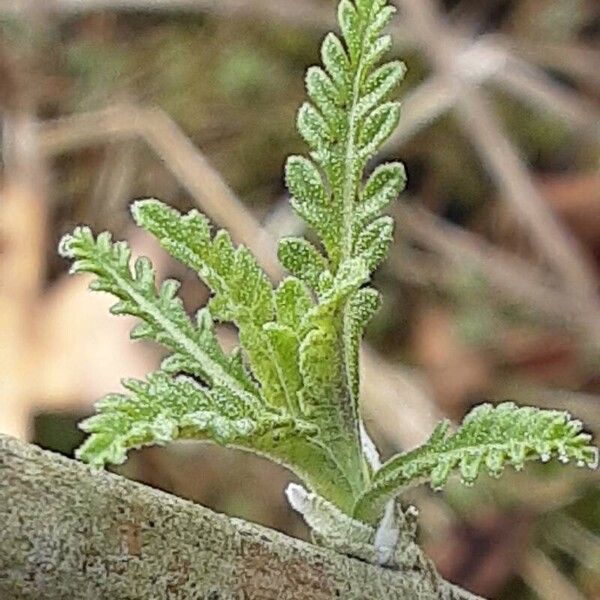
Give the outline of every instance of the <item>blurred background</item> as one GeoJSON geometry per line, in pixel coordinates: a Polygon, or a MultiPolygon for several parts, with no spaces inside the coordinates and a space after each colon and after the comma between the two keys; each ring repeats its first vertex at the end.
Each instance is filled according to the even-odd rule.
{"type": "MultiPolygon", "coordinates": [[[[191,311],[206,303],[207,293],[195,276],[170,260],[149,238],[134,229],[127,208],[132,199],[155,196],[184,210],[196,206],[252,249],[275,280],[281,276],[274,258],[274,238],[302,230],[289,208],[282,179],[285,156],[305,149],[294,128],[295,112],[304,98],[303,73],[318,60],[319,41],[334,21],[334,0],[0,0],[0,430],[69,455],[83,438],[76,425],[102,394],[119,389],[121,376],[140,377],[157,367],[161,353],[156,347],[128,342],[131,320],[109,316],[110,298],[88,293],[85,277],[67,278],[68,265],[55,253],[59,237],[80,222],[111,231],[154,260],[160,275],[181,278],[185,302],[191,311]]],[[[402,125],[379,159],[403,159],[409,175],[408,189],[393,209],[398,222],[394,252],[375,279],[386,300],[368,331],[364,354],[364,414],[367,426],[385,455],[422,442],[442,415],[458,420],[477,402],[507,400],[572,411],[597,435],[600,426],[600,8],[596,0],[396,0],[400,14],[393,27],[394,53],[408,63],[402,125]]],[[[444,576],[491,599],[575,600],[600,598],[600,490],[598,474],[550,464],[493,480],[483,477],[472,490],[453,482],[442,495],[421,488],[410,499],[421,509],[421,539],[444,576]]],[[[258,459],[218,448],[183,444],[135,452],[120,473],[173,493],[298,536],[307,532],[282,499],[289,473],[258,459]]],[[[235,332],[223,330],[227,344],[235,332]]]]}

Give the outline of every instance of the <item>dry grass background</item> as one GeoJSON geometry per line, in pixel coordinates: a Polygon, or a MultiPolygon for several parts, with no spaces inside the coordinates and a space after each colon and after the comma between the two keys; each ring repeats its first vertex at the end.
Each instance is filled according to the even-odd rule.
{"type": "MultiPolygon", "coordinates": [[[[287,206],[280,170],[287,154],[302,147],[293,125],[305,68],[317,60],[318,40],[332,23],[334,2],[278,0],[55,0],[47,3],[0,0],[0,99],[2,146],[0,202],[0,430],[70,453],[79,440],[75,423],[101,394],[118,388],[120,376],[142,376],[160,360],[155,348],[128,343],[129,322],[107,315],[108,299],[87,294],[84,279],[68,279],[54,249],[61,234],[80,221],[111,230],[154,260],[161,275],[179,276],[190,311],[206,301],[206,292],[192,275],[171,262],[147,237],[133,230],[126,209],[131,199],[153,195],[185,209],[195,205],[253,249],[273,278],[281,276],[274,258],[274,238],[301,228],[287,206]]],[[[397,241],[391,258],[376,279],[385,296],[384,307],[370,329],[365,350],[365,410],[368,426],[384,450],[407,448],[424,439],[440,414],[459,419],[475,402],[505,399],[567,409],[580,416],[594,433],[600,430],[600,301],[597,288],[600,257],[600,14],[594,0],[446,0],[397,0],[401,12],[394,28],[395,52],[409,64],[402,125],[382,156],[406,161],[410,186],[396,208],[397,241]]],[[[421,489],[413,499],[422,510],[422,539],[445,576],[490,598],[569,600],[600,597],[600,492],[597,475],[547,467],[480,483],[472,490],[452,485],[442,497],[421,489]]],[[[123,469],[128,475],[217,508],[299,535],[305,531],[282,501],[288,474],[256,459],[212,448],[180,446],[138,452],[123,469]]],[[[234,331],[222,331],[224,343],[232,343],[234,331]]]]}

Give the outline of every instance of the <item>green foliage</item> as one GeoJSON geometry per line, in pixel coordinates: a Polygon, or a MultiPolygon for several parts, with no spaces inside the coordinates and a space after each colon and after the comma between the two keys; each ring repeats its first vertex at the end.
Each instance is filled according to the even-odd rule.
{"type": "MultiPolygon", "coordinates": [[[[89,228],[80,227],[61,241],[61,255],[74,259],[71,271],[92,273],[97,276],[90,286],[92,290],[107,292],[119,299],[110,311],[117,315],[131,315],[141,320],[132,331],[132,338],[155,340],[173,352],[162,362],[161,371],[144,383],[126,381],[130,396],[130,404],[121,396],[112,395],[98,404],[99,415],[83,423],[84,429],[92,434],[80,451],[81,457],[94,464],[122,463],[128,450],[181,438],[207,440],[257,452],[285,465],[305,480],[318,492],[349,512],[354,495],[347,475],[341,470],[336,457],[320,434],[318,425],[299,412],[297,394],[292,405],[287,405],[285,393],[300,387],[298,331],[286,324],[301,326],[301,314],[306,315],[306,303],[312,303],[297,280],[287,279],[275,295],[278,314],[284,315],[283,323],[268,322],[258,330],[256,315],[251,319],[245,345],[249,355],[256,355],[265,338],[269,345],[261,350],[268,353],[269,366],[288,387],[274,403],[261,390],[270,384],[270,371],[261,363],[252,376],[246,367],[239,349],[228,355],[221,350],[213,328],[212,305],[199,311],[195,323],[189,318],[176,294],[179,282],[167,280],[157,289],[153,270],[149,260],[143,257],[136,260],[132,271],[130,264],[131,251],[124,242],[113,243],[110,234],[104,232],[95,239],[89,228]],[[189,397],[178,406],[176,395],[185,392],[189,397]],[[203,384],[193,387],[189,376],[203,384]],[[180,375],[187,375],[189,379],[179,380],[180,375]]],[[[236,294],[228,295],[225,282],[237,276],[241,281],[262,281],[258,271],[246,261],[214,260],[211,252],[202,272],[219,279],[223,296],[234,307],[236,294]]],[[[184,216],[154,200],[134,207],[137,221],[143,222],[143,212],[166,216],[196,228],[201,221],[196,213],[184,216]]],[[[217,234],[212,243],[194,245],[186,260],[196,259],[202,248],[215,247],[217,239],[225,239],[217,234]]],[[[188,248],[185,244],[177,249],[179,231],[168,243],[182,258],[188,248]]],[[[245,255],[238,251],[227,251],[220,256],[245,255]]],[[[149,218],[148,227],[155,225],[149,218]]]]}
{"type": "Polygon", "coordinates": [[[491,476],[499,477],[508,464],[518,470],[522,469],[526,461],[539,460],[546,462],[555,456],[565,463],[572,461],[581,467],[596,468],[598,463],[598,450],[590,446],[591,436],[582,432],[582,424],[565,412],[524,407],[508,402],[494,407],[489,404],[480,405],[468,414],[459,430],[451,434],[449,422],[444,421],[439,424],[426,444],[414,450],[394,457],[382,466],[374,477],[370,486],[359,500],[355,509],[355,517],[371,522],[377,519],[389,499],[420,483],[428,481],[434,489],[441,489],[453,471],[457,469],[464,484],[471,485],[482,471],[487,471],[491,476]]]}
{"type": "Polygon", "coordinates": [[[188,377],[174,377],[160,371],[149,376],[147,381],[126,380],[122,383],[130,395],[110,394],[95,405],[98,413],[81,424],[84,431],[93,434],[78,451],[78,456],[94,464],[112,463],[119,464],[125,461],[128,449],[148,444],[165,444],[176,439],[211,439],[220,444],[241,444],[272,429],[289,427],[290,423],[283,420],[276,413],[265,410],[261,407],[250,409],[226,389],[207,389],[188,377]]]}
{"type": "Polygon", "coordinates": [[[95,274],[91,289],[109,293],[118,299],[111,312],[138,318],[131,338],[156,341],[170,350],[159,371],[142,381],[123,381],[127,394],[111,394],[97,404],[97,413],[81,425],[91,435],[79,451],[80,458],[97,465],[123,462],[130,449],[182,439],[208,441],[260,454],[289,467],[311,490],[295,486],[287,493],[293,506],[303,513],[317,540],[339,550],[385,564],[394,556],[409,556],[397,544],[411,543],[414,532],[402,524],[411,520],[390,503],[396,495],[414,484],[429,480],[437,489],[455,468],[469,484],[483,468],[498,475],[507,463],[520,468],[525,460],[559,458],[593,466],[598,458],[580,424],[563,413],[502,405],[495,409],[486,405],[472,412],[457,433],[451,434],[446,423],[441,423],[425,446],[390,459],[381,469],[375,448],[364,432],[359,415],[359,347],[365,328],[380,305],[380,294],[368,285],[372,273],[385,258],[393,236],[393,220],[382,213],[402,190],[406,179],[403,166],[397,162],[379,166],[365,178],[366,165],[393,131],[399,119],[399,104],[387,99],[405,73],[402,62],[378,63],[392,44],[382,32],[395,10],[384,0],[341,0],[338,15],[343,38],[327,34],[321,52],[324,67],[310,67],[305,82],[310,100],[299,109],[298,129],[310,147],[310,157],[291,156],[285,170],[293,208],[317,233],[317,246],[300,237],[280,240],[278,255],[290,275],[275,289],[247,248],[234,245],[227,231],[213,232],[207,218],[196,210],[184,215],[154,199],[134,203],[132,213],[137,224],[154,235],[166,251],[196,272],[213,293],[208,305],[191,320],[177,295],[179,283],[169,279],[157,287],[151,262],[142,256],[131,265],[131,251],[124,242],[113,242],[108,232],[95,236],[85,226],[62,238],[60,253],[74,261],[72,271],[95,274]],[[219,346],[214,322],[230,322],[238,328],[240,347],[228,355],[219,346]]]}
{"type": "Polygon", "coordinates": [[[246,247],[235,248],[228,233],[222,229],[212,238],[208,218],[194,210],[182,217],[179,212],[157,201],[148,200],[136,202],[132,208],[132,213],[137,224],[153,234],[170,254],[195,271],[214,293],[210,303],[210,312],[218,320],[231,321],[240,327],[251,324],[260,327],[273,318],[273,292],[271,283],[246,247]]]}
{"type": "Polygon", "coordinates": [[[85,272],[94,273],[98,277],[90,286],[92,290],[110,293],[120,300],[110,309],[113,314],[135,316],[141,321],[132,332],[132,339],[152,339],[167,347],[172,353],[163,363],[163,370],[173,373],[184,372],[202,379],[212,386],[228,390],[249,406],[259,405],[261,401],[256,385],[244,367],[237,352],[228,357],[222,351],[214,334],[211,317],[205,309],[198,313],[197,323],[193,323],[186,313],[181,300],[175,295],[180,285],[176,280],[166,280],[157,291],[152,265],[146,257],[137,258],[132,272],[130,265],[131,251],[124,242],[112,242],[110,234],[102,233],[95,239],[89,228],[81,227],[62,240],[60,250],[63,256],[73,258],[72,273],[85,272]]]}
{"type": "Polygon", "coordinates": [[[328,34],[323,43],[321,54],[324,68],[313,66],[307,71],[306,86],[310,100],[301,107],[298,116],[298,129],[311,149],[311,159],[299,156],[289,157],[286,168],[286,179],[295,211],[314,229],[325,249],[331,270],[335,273],[343,262],[357,256],[362,256],[372,272],[385,256],[391,240],[393,224],[390,219],[374,222],[402,189],[406,180],[402,165],[395,164],[379,167],[363,190],[362,179],[367,162],[394,131],[399,118],[400,108],[398,102],[388,102],[387,98],[404,76],[405,70],[403,63],[395,61],[376,68],[376,64],[391,45],[391,38],[380,35],[395,11],[385,0],[353,3],[345,0],[340,3],[338,14],[343,35],[343,42],[333,33],[328,34]]]}

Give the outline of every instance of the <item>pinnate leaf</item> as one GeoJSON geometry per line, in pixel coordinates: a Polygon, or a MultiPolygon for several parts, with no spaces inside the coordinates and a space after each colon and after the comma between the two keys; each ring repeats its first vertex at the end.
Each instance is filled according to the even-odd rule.
{"type": "Polygon", "coordinates": [[[87,272],[95,274],[97,278],[91,285],[92,289],[112,293],[118,300],[111,310],[115,314],[126,314],[139,318],[145,325],[134,330],[137,338],[144,337],[155,341],[167,347],[173,353],[166,361],[179,370],[201,379],[209,385],[227,388],[250,406],[260,402],[255,384],[236,359],[232,359],[223,353],[215,338],[210,317],[204,310],[199,313],[198,327],[194,325],[185,311],[181,300],[174,294],[179,284],[169,279],[157,290],[151,262],[145,258],[138,259],[132,272],[129,263],[131,252],[124,242],[113,243],[110,234],[100,234],[96,239],[88,227],[79,227],[61,241],[60,251],[63,256],[74,260],[71,272],[87,272]]]}
{"type": "Polygon", "coordinates": [[[204,215],[194,210],[185,215],[157,200],[143,200],[135,203],[131,210],[137,223],[155,236],[163,247],[173,256],[197,272],[199,276],[215,294],[210,305],[213,316],[219,320],[235,322],[239,327],[249,322],[259,327],[273,318],[273,286],[248,249],[243,246],[235,248],[228,233],[221,229],[213,239],[208,221],[204,215]]]}
{"type": "Polygon", "coordinates": [[[349,300],[344,323],[344,334],[346,346],[348,348],[347,377],[352,396],[358,405],[360,384],[359,367],[359,359],[360,343],[366,327],[381,305],[381,295],[376,289],[366,287],[357,291],[349,300]]]}
{"type": "Polygon", "coordinates": [[[149,376],[146,381],[127,380],[123,382],[128,394],[110,394],[96,404],[97,414],[82,422],[80,427],[91,435],[77,453],[79,457],[93,464],[120,464],[125,461],[128,450],[148,445],[164,445],[176,439],[202,439],[208,437],[223,443],[233,443],[236,439],[257,434],[266,427],[274,425],[277,415],[261,414],[262,421],[245,406],[236,401],[235,397],[227,394],[226,390],[211,391],[187,377],[174,378],[160,371],[149,376]]]}
{"type": "Polygon", "coordinates": [[[280,241],[278,252],[279,259],[282,264],[288,271],[314,290],[320,290],[320,281],[322,274],[329,270],[328,262],[312,244],[303,238],[284,238],[280,241]]]}
{"type": "Polygon", "coordinates": [[[338,37],[332,33],[328,33],[325,38],[322,47],[321,54],[323,63],[332,80],[336,84],[341,101],[347,100],[350,91],[352,76],[353,74],[349,59],[342,43],[338,37]]]}
{"type": "Polygon", "coordinates": [[[370,272],[374,271],[385,258],[393,239],[394,222],[392,218],[388,216],[383,216],[374,221],[369,225],[360,233],[356,242],[354,253],[364,260],[370,272]]]}
{"type": "Polygon", "coordinates": [[[376,474],[370,487],[356,505],[355,514],[359,519],[372,522],[378,518],[388,500],[412,486],[428,481],[434,489],[440,489],[454,471],[458,471],[464,483],[471,484],[482,470],[493,476],[499,476],[508,464],[520,470],[528,460],[549,461],[553,456],[564,462],[572,461],[579,466],[588,466],[595,469],[598,465],[598,450],[590,444],[591,437],[582,431],[582,424],[565,412],[517,406],[508,402],[495,407],[489,404],[479,405],[465,418],[461,427],[455,433],[451,433],[448,422],[442,422],[436,429],[427,443],[412,451],[393,457],[376,474]]]}
{"type": "Polygon", "coordinates": [[[370,75],[365,84],[364,95],[361,100],[358,107],[358,115],[362,117],[367,114],[386,99],[394,90],[404,78],[406,71],[405,64],[399,61],[395,61],[383,65],[376,70],[370,75]]]}
{"type": "Polygon", "coordinates": [[[276,306],[277,322],[288,327],[298,334],[300,330],[302,322],[307,313],[313,308],[313,301],[308,290],[302,281],[293,277],[289,277],[284,280],[277,289],[275,299],[276,306]]]}
{"type": "Polygon", "coordinates": [[[378,217],[381,213],[400,193],[403,190],[406,183],[406,176],[404,166],[400,163],[387,163],[376,168],[369,178],[363,190],[354,220],[356,232],[360,232],[364,226],[370,223],[374,218],[378,217]]]}
{"type": "Polygon", "coordinates": [[[389,102],[380,106],[371,112],[365,120],[360,133],[359,143],[361,150],[361,156],[363,160],[372,157],[377,150],[390,136],[397,127],[400,117],[400,107],[399,103],[393,102],[389,102]]]}

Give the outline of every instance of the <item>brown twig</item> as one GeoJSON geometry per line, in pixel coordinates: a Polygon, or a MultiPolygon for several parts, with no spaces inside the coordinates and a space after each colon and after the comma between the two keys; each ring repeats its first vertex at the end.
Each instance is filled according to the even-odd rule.
{"type": "Polygon", "coordinates": [[[597,316],[600,312],[596,291],[595,274],[581,248],[547,208],[517,151],[505,133],[478,86],[462,75],[458,60],[461,55],[463,41],[444,23],[431,2],[419,0],[402,0],[401,4],[416,36],[420,38],[421,45],[437,73],[457,85],[462,83],[462,89],[456,107],[463,126],[484,161],[503,197],[519,220],[530,231],[534,244],[561,276],[565,288],[571,291],[576,308],[587,313],[590,326],[596,328],[597,316]]]}
{"type": "MultiPolygon", "coordinates": [[[[413,207],[404,202],[397,205],[394,211],[403,234],[434,251],[451,264],[461,268],[469,264],[482,274],[491,285],[509,299],[526,305],[543,314],[554,322],[558,322],[570,329],[574,327],[585,339],[589,339],[589,324],[588,315],[581,314],[574,305],[571,296],[555,284],[547,274],[523,260],[486,242],[483,238],[445,221],[425,209],[413,207]]],[[[600,345],[600,335],[595,342],[600,345]]]]}
{"type": "Polygon", "coordinates": [[[47,154],[56,154],[84,146],[103,143],[117,139],[141,138],[159,156],[166,166],[208,215],[218,223],[226,224],[235,239],[260,253],[261,263],[272,278],[277,279],[281,276],[276,258],[275,247],[253,215],[248,211],[221,177],[172,119],[159,109],[140,108],[132,105],[121,105],[92,113],[86,113],[44,124],[41,133],[41,146],[47,154]]]}
{"type": "MultiPolygon", "coordinates": [[[[569,294],[559,286],[551,275],[517,256],[488,243],[481,237],[446,221],[426,209],[416,206],[405,197],[402,202],[396,204],[393,210],[398,226],[398,235],[427,249],[433,256],[421,251],[411,250],[404,247],[390,257],[390,266],[396,277],[401,280],[443,289],[449,288],[456,284],[456,270],[468,267],[482,275],[490,286],[509,302],[515,302],[533,310],[550,322],[577,333],[585,345],[590,339],[588,315],[578,311],[569,294]]],[[[276,210],[276,224],[266,226],[286,235],[299,235],[304,229],[304,225],[292,211],[286,199],[276,210]]],[[[600,348],[600,337],[596,337],[593,342],[600,348]]]]}
{"type": "MultiPolygon", "coordinates": [[[[313,0],[305,0],[301,3],[288,0],[278,0],[274,2],[267,0],[47,0],[47,9],[57,15],[65,15],[69,16],[102,11],[135,12],[174,13],[178,12],[197,13],[210,12],[214,14],[230,17],[251,17],[262,18],[266,16],[294,26],[317,27],[330,26],[333,22],[334,14],[313,0]]],[[[19,15],[23,11],[30,0],[0,0],[0,13],[19,15]]]]}
{"type": "Polygon", "coordinates": [[[459,87],[451,85],[446,77],[432,76],[406,95],[402,103],[402,118],[396,131],[385,145],[383,152],[390,151],[405,143],[421,130],[431,124],[451,109],[457,102],[460,91],[459,87]]]}
{"type": "Polygon", "coordinates": [[[596,139],[600,137],[600,108],[593,102],[573,93],[564,86],[556,82],[538,68],[515,56],[510,56],[506,62],[505,67],[497,72],[493,78],[494,83],[532,106],[554,115],[586,136],[596,139]]]}
{"type": "Polygon", "coordinates": [[[541,600],[554,600],[558,598],[562,600],[585,600],[584,596],[580,593],[574,585],[563,575],[549,558],[542,551],[535,549],[530,549],[523,561],[521,565],[521,575],[530,588],[539,596],[541,600]]]}
{"type": "Polygon", "coordinates": [[[580,80],[582,84],[591,86],[600,92],[600,72],[597,67],[600,62],[600,49],[596,47],[590,47],[576,43],[531,42],[526,40],[520,41],[510,41],[515,53],[523,59],[531,63],[565,73],[580,80]]]}
{"type": "Polygon", "coordinates": [[[458,108],[462,124],[483,160],[506,202],[522,224],[530,231],[533,241],[542,255],[546,257],[561,275],[565,286],[571,288],[574,294],[586,299],[586,303],[596,304],[596,284],[594,271],[590,264],[589,260],[573,237],[569,234],[550,210],[532,180],[526,167],[517,150],[508,138],[481,91],[471,90],[462,95],[458,108]]]}

